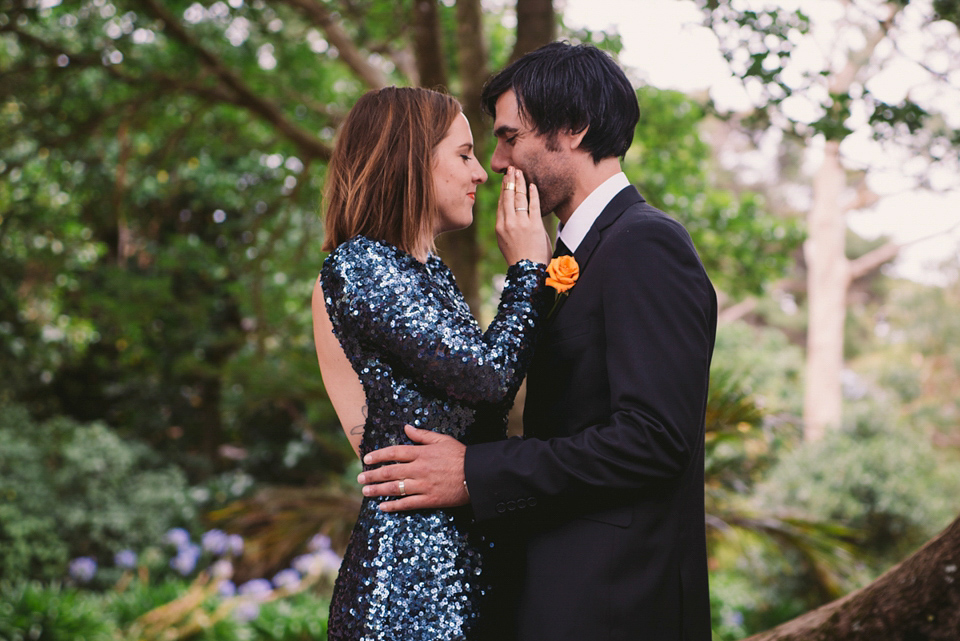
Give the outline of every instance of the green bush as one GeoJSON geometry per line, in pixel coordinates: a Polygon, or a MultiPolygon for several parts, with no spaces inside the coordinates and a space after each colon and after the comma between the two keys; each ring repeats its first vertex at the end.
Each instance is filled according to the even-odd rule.
{"type": "MultiPolygon", "coordinates": [[[[15,585],[5,581],[0,584],[0,639],[5,641],[140,641],[133,632],[137,618],[182,596],[189,589],[187,580],[169,580],[154,584],[143,584],[135,580],[124,589],[93,592],[56,583],[45,585],[35,582],[24,582],[15,585]]],[[[257,617],[248,622],[237,616],[230,616],[192,634],[189,638],[200,641],[323,641],[326,637],[326,622],[329,602],[326,597],[310,592],[303,592],[289,597],[262,604],[257,617]]]]}
{"type": "Polygon", "coordinates": [[[3,582],[0,586],[0,639],[8,641],[116,641],[116,626],[104,613],[99,595],[55,584],[46,586],[33,582],[14,584],[3,582]]]}
{"type": "Polygon", "coordinates": [[[909,427],[893,425],[881,408],[867,407],[855,411],[843,429],[829,431],[821,441],[802,445],[782,458],[758,488],[757,499],[769,510],[800,512],[815,519],[847,525],[860,533],[859,548],[865,562],[877,571],[900,559],[948,524],[960,509],[960,470],[955,462],[941,459],[925,435],[909,427]]]}
{"type": "Polygon", "coordinates": [[[81,424],[61,417],[38,425],[21,407],[0,405],[0,575],[11,581],[31,579],[47,580],[63,578],[69,557],[89,556],[103,563],[110,561],[115,553],[126,548],[140,549],[162,539],[164,532],[174,525],[194,525],[198,516],[184,476],[177,468],[158,466],[148,448],[138,443],[124,441],[103,423],[81,424]]]}

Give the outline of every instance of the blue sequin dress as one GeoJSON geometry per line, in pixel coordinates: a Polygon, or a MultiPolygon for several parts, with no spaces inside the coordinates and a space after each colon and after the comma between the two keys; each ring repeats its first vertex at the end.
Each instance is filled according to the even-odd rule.
{"type": "MultiPolygon", "coordinates": [[[[535,331],[549,299],[544,293],[545,267],[525,260],[509,268],[498,313],[485,333],[480,329],[446,265],[432,253],[424,263],[386,243],[357,236],[337,247],[325,260],[320,278],[333,329],[364,386],[368,410],[360,455],[390,445],[410,443],[402,431],[405,424],[448,434],[467,444],[505,437],[506,416],[530,362],[535,331]]],[[[493,542],[474,528],[469,507],[388,514],[377,509],[381,498],[365,498],[335,585],[328,624],[329,641],[393,640],[402,641],[474,640],[484,635],[478,627],[492,594],[491,575],[497,549],[493,542]]]]}

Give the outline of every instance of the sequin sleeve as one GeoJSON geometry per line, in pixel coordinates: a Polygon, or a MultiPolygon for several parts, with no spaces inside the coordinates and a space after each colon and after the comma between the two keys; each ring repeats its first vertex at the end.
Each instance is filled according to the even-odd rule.
{"type": "Polygon", "coordinates": [[[534,334],[543,311],[545,266],[527,261],[520,261],[509,269],[497,314],[485,332],[481,331],[451,279],[450,287],[438,288],[426,272],[427,268],[391,246],[358,237],[338,247],[325,261],[321,277],[327,305],[335,331],[342,344],[347,333],[395,357],[398,364],[412,377],[467,402],[500,402],[514,395],[523,378],[532,353],[534,334]]]}

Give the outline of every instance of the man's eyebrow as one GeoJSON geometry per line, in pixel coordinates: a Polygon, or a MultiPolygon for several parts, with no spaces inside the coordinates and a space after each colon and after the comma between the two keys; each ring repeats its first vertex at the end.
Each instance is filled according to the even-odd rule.
{"type": "Polygon", "coordinates": [[[520,130],[512,126],[507,125],[502,125],[494,130],[494,137],[501,137],[518,132],[520,130]]]}

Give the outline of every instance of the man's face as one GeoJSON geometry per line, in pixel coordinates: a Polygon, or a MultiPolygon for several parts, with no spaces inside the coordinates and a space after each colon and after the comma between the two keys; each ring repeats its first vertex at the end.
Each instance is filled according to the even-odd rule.
{"type": "Polygon", "coordinates": [[[534,127],[520,114],[516,94],[511,90],[502,94],[496,102],[494,128],[497,144],[491,163],[492,170],[503,174],[510,165],[521,170],[529,183],[535,183],[540,193],[541,211],[543,215],[564,212],[574,193],[575,177],[570,151],[564,147],[565,136],[558,136],[556,140],[551,140],[535,132],[534,127]]]}

